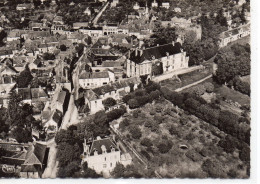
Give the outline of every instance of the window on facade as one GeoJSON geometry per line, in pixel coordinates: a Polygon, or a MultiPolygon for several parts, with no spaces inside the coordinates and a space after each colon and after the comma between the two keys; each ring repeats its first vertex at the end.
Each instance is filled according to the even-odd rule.
{"type": "Polygon", "coordinates": [[[112,163],[110,163],[110,167],[112,167],[112,163]]]}
{"type": "Polygon", "coordinates": [[[103,164],[103,168],[106,168],[108,166],[105,164],[103,164]]]}
{"type": "Polygon", "coordinates": [[[106,157],[104,159],[106,162],[106,157]]]}

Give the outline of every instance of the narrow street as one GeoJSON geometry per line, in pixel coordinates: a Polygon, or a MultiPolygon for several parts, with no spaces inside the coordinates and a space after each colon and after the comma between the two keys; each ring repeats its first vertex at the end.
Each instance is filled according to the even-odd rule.
{"type": "Polygon", "coordinates": [[[47,142],[47,146],[50,148],[49,153],[48,159],[47,166],[42,176],[42,178],[56,178],[57,174],[58,166],[58,161],[56,161],[57,148],[55,147],[57,146],[55,141],[54,138],[52,139],[47,142]]]}

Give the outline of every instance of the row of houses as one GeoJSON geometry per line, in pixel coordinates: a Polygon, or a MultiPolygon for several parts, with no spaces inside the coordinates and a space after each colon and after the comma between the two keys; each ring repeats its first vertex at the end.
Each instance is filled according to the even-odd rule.
{"type": "Polygon", "coordinates": [[[228,45],[230,43],[240,39],[249,35],[250,35],[250,23],[245,25],[244,25],[240,27],[230,30],[226,31],[221,33],[219,37],[220,41],[219,43],[219,47],[223,47],[228,45]]]}

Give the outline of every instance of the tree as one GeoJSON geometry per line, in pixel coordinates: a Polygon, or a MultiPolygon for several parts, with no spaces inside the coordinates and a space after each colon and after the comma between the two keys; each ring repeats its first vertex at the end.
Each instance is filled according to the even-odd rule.
{"type": "Polygon", "coordinates": [[[126,103],[128,104],[130,109],[138,108],[140,106],[138,101],[135,99],[131,99],[126,103]]]}
{"type": "Polygon", "coordinates": [[[165,142],[159,144],[157,147],[160,153],[164,154],[168,152],[170,152],[168,151],[172,148],[173,144],[170,140],[166,140],[165,142]]]}
{"type": "Polygon", "coordinates": [[[144,146],[149,147],[153,146],[153,145],[152,141],[148,138],[143,138],[140,143],[140,144],[144,146]]]}
{"type": "Polygon", "coordinates": [[[62,51],[66,51],[67,49],[67,48],[63,43],[60,47],[61,52],[62,51]]]}
{"type": "Polygon", "coordinates": [[[118,178],[124,177],[125,168],[123,164],[119,163],[116,163],[116,167],[114,169],[111,174],[112,174],[113,177],[118,178]]]}
{"type": "Polygon", "coordinates": [[[74,177],[76,172],[79,172],[80,170],[80,163],[77,161],[73,161],[69,163],[68,164],[66,167],[62,168],[61,166],[58,171],[58,177],[65,178],[70,177],[74,177]]]}
{"type": "Polygon", "coordinates": [[[16,81],[19,88],[27,88],[31,81],[32,81],[33,77],[31,74],[30,70],[27,64],[24,70],[23,70],[17,78],[16,81]]]}
{"type": "Polygon", "coordinates": [[[111,97],[108,98],[102,101],[103,105],[104,105],[105,109],[107,109],[115,105],[117,104],[115,103],[117,103],[115,99],[111,97]]]}
{"type": "Polygon", "coordinates": [[[133,138],[136,139],[140,139],[142,135],[142,133],[139,127],[135,126],[133,126],[130,128],[130,132],[133,138]]]}
{"type": "Polygon", "coordinates": [[[199,86],[194,87],[193,92],[198,96],[200,96],[204,94],[206,90],[204,86],[203,85],[199,85],[199,86]]]}
{"type": "Polygon", "coordinates": [[[205,88],[207,93],[212,93],[214,90],[214,85],[212,83],[208,82],[207,82],[203,84],[205,85],[204,86],[205,88]]]}

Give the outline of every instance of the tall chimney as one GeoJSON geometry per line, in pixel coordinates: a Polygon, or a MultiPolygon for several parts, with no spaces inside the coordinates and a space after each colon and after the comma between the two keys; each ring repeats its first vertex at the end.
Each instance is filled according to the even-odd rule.
{"type": "Polygon", "coordinates": [[[175,42],[173,41],[172,40],[172,45],[175,46],[175,42]]]}
{"type": "Polygon", "coordinates": [[[139,49],[135,48],[135,56],[139,55],[138,54],[138,50],[139,49]]]}

